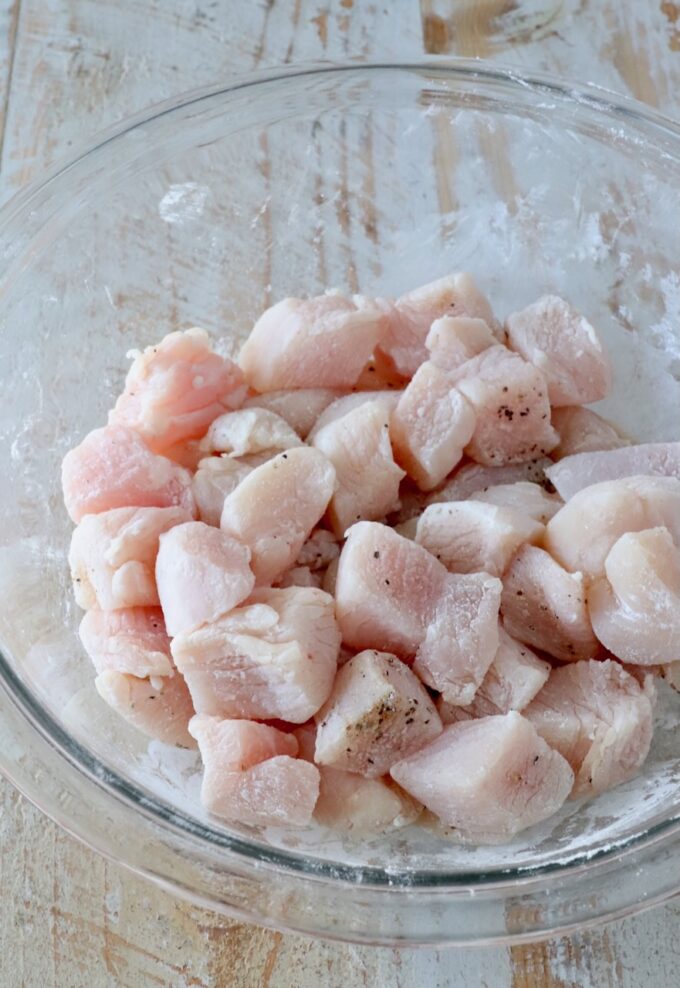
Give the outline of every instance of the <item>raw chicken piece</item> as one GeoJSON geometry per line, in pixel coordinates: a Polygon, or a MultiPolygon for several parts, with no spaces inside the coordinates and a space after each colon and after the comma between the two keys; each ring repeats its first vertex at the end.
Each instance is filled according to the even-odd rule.
{"type": "Polygon", "coordinates": [[[308,434],[325,408],[342,395],[340,391],[327,388],[309,388],[309,389],[273,391],[247,399],[244,403],[243,408],[263,408],[275,413],[287,422],[302,439],[306,439],[308,434]]]}
{"type": "Polygon", "coordinates": [[[524,712],[546,742],[566,758],[576,775],[572,796],[593,795],[620,784],[633,776],[646,758],[652,738],[652,702],[636,681],[616,661],[590,661],[574,663],[553,669],[547,683],[524,712]]]}
{"type": "Polygon", "coordinates": [[[603,575],[605,559],[614,544],[622,534],[662,526],[669,528],[676,544],[680,544],[680,480],[668,477],[638,476],[599,483],[578,492],[555,515],[546,526],[545,547],[566,569],[583,572],[589,578],[603,575]]]}
{"type": "Polygon", "coordinates": [[[612,481],[634,476],[656,476],[680,479],[680,442],[668,443],[629,445],[621,448],[594,452],[586,452],[567,457],[545,471],[565,502],[585,488],[606,481],[612,481]]]}
{"type": "Polygon", "coordinates": [[[594,657],[602,651],[593,632],[586,604],[586,592],[582,574],[566,572],[545,550],[525,544],[517,553],[505,574],[501,608],[506,629],[515,638],[564,661],[572,661],[594,657]]]}
{"type": "Polygon", "coordinates": [[[383,525],[364,522],[351,527],[341,554],[336,583],[336,611],[345,643],[357,649],[383,647],[404,658],[417,657],[413,668],[428,685],[443,692],[452,702],[469,703],[492,661],[498,646],[497,620],[501,589],[500,581],[484,573],[469,575],[450,574],[429,552],[383,525]]]}
{"type": "Polygon", "coordinates": [[[127,673],[139,678],[171,676],[174,670],[170,652],[170,643],[160,608],[135,607],[111,611],[92,609],[85,614],[79,628],[80,640],[99,674],[109,670],[121,673],[127,673]]]}
{"type": "Polygon", "coordinates": [[[440,488],[432,493],[426,500],[427,504],[449,501],[464,500],[472,496],[478,497],[480,491],[487,491],[499,485],[508,485],[523,481],[532,482],[544,487],[546,483],[545,469],[553,464],[549,458],[545,457],[518,464],[514,464],[498,467],[487,467],[472,463],[468,463],[456,470],[450,479],[440,488]]]}
{"type": "Polygon", "coordinates": [[[355,384],[375,347],[386,331],[387,318],[377,307],[364,306],[359,310],[352,301],[336,293],[309,299],[287,298],[270,308],[259,318],[240,352],[239,363],[248,382],[256,391],[265,392],[283,389],[348,388],[355,384]]]}
{"type": "Polygon", "coordinates": [[[269,410],[261,408],[246,408],[219,416],[211,424],[201,446],[205,453],[227,453],[236,457],[270,451],[280,451],[302,445],[302,441],[289,424],[280,416],[269,410]]]}
{"type": "Polygon", "coordinates": [[[339,557],[340,547],[337,537],[331,532],[325,529],[320,528],[314,530],[302,547],[295,562],[299,566],[307,566],[313,570],[325,569],[329,564],[339,557]]]}
{"type": "Polygon", "coordinates": [[[193,515],[195,510],[191,488],[191,473],[170,460],[153,453],[134,430],[123,426],[110,425],[90,432],[80,444],[65,455],[62,465],[62,482],[65,505],[72,520],[77,523],[87,514],[94,514],[120,507],[158,507],[181,506],[193,515]]]}
{"type": "Polygon", "coordinates": [[[191,631],[205,623],[214,621],[237,605],[249,595],[256,581],[249,566],[250,552],[248,548],[218,529],[200,522],[190,522],[175,527],[161,536],[156,565],[156,582],[168,632],[172,636],[191,631]]]}
{"type": "Polygon", "coordinates": [[[472,493],[471,498],[477,501],[512,509],[532,518],[541,525],[545,525],[563,505],[562,500],[556,495],[547,493],[543,487],[536,483],[525,481],[520,481],[509,484],[500,484],[472,493]]]}
{"type": "Polygon", "coordinates": [[[243,720],[222,720],[202,714],[191,719],[190,730],[198,742],[204,767],[201,800],[208,811],[227,820],[253,825],[285,825],[302,826],[310,824],[319,789],[319,773],[314,765],[294,757],[298,747],[295,737],[268,726],[243,720]]]}
{"type": "Polygon", "coordinates": [[[441,732],[441,721],[427,692],[412,671],[391,653],[366,650],[354,656],[338,672],[332,692],[327,702],[316,715],[317,727],[315,757],[317,763],[374,778],[384,775],[395,762],[424,746],[441,732]]]}
{"type": "Polygon", "coordinates": [[[301,587],[321,588],[322,584],[322,574],[315,572],[308,566],[297,566],[287,570],[277,582],[276,586],[280,588],[301,587]]]}
{"type": "Polygon", "coordinates": [[[466,316],[484,319],[494,332],[501,332],[487,299],[480,292],[470,274],[460,273],[442,278],[401,296],[389,310],[388,328],[379,345],[379,352],[390,358],[396,370],[405,377],[411,377],[421,363],[429,358],[425,342],[432,323],[443,316],[466,316]]]}
{"type": "Polygon", "coordinates": [[[646,666],[666,663],[680,658],[680,555],[667,528],[660,527],[644,531],[622,535],[610,550],[605,562],[605,577],[595,581],[588,591],[588,607],[594,630],[598,638],[611,653],[624,662],[646,666]]]}
{"type": "MultiPolygon", "coordinates": [[[[318,429],[313,430],[313,445],[325,455],[335,469],[337,485],[329,506],[329,518],[336,535],[341,538],[348,527],[356,521],[382,519],[399,505],[399,484],[405,474],[394,462],[389,436],[389,417],[382,398],[363,403],[318,429]]],[[[348,399],[340,399],[337,406],[348,399]]],[[[330,406],[325,415],[334,407],[330,406]]]]}
{"type": "Polygon", "coordinates": [[[332,597],[318,589],[294,587],[256,590],[248,603],[215,622],[190,633],[176,636],[172,644],[172,654],[190,689],[197,712],[222,716],[263,719],[280,718],[292,723],[302,723],[312,716],[329,696],[335,675],[341,636],[335,618],[332,597]]]}
{"type": "Polygon", "coordinates": [[[438,816],[445,825],[454,828],[454,838],[465,843],[500,843],[512,839],[517,833],[549,817],[566,801],[573,783],[573,773],[565,759],[546,744],[522,715],[514,711],[506,714],[452,724],[431,744],[392,767],[391,776],[408,792],[438,816]]]}
{"type": "Polygon", "coordinates": [[[476,427],[466,452],[472,459],[485,466],[499,466],[533,460],[550,452],[558,442],[558,437],[550,423],[550,407],[545,376],[537,368],[503,346],[493,346],[468,361],[451,375],[453,381],[473,407],[476,414],[476,427]]]}
{"type": "Polygon", "coordinates": [[[539,542],[545,527],[519,510],[471,500],[429,505],[418,520],[415,541],[437,557],[450,572],[471,573],[483,570],[494,576],[501,576],[518,548],[526,542],[539,542]]]}
{"type": "Polygon", "coordinates": [[[400,398],[391,418],[390,434],[396,457],[422,490],[431,490],[443,481],[463,456],[463,450],[473,436],[476,420],[471,405],[454,386],[448,375],[427,360],[418,369],[400,398]]]}
{"type": "Polygon", "coordinates": [[[326,457],[316,449],[299,447],[278,455],[252,471],[225,500],[221,520],[221,530],[247,545],[252,552],[251,567],[259,584],[270,584],[293,565],[304,543],[325,511],[335,488],[335,470],[326,457]]]}
{"type": "Polygon", "coordinates": [[[134,727],[147,736],[169,744],[187,748],[195,748],[195,743],[188,730],[188,724],[194,713],[189,692],[181,675],[176,672],[171,676],[141,678],[107,669],[96,677],[95,686],[102,699],[134,727]]]}
{"type": "Polygon", "coordinates": [[[445,371],[455,370],[464,363],[498,342],[488,325],[483,319],[460,316],[446,316],[433,322],[425,342],[426,347],[430,355],[429,360],[438,367],[445,371]]]}
{"type": "Polygon", "coordinates": [[[458,721],[506,713],[512,710],[521,711],[530,703],[546,682],[551,670],[550,664],[538,658],[528,647],[517,642],[500,627],[499,632],[499,648],[490,667],[471,704],[465,707],[449,704],[441,696],[436,706],[444,725],[458,721]]]}
{"type": "Polygon", "coordinates": [[[308,442],[313,443],[315,436],[327,426],[338,421],[361,406],[370,403],[378,403],[386,416],[389,419],[399,400],[402,392],[376,391],[366,391],[356,392],[340,397],[333,402],[323,411],[310,431],[308,437],[308,442]]]}
{"type": "Polygon", "coordinates": [[[125,608],[158,606],[159,602],[155,579],[155,565],[160,535],[176,525],[191,520],[191,514],[183,507],[153,508],[130,508],[113,509],[94,515],[86,515],[73,533],[69,555],[69,562],[77,605],[83,608],[98,607],[105,611],[125,608]]]}
{"type": "Polygon", "coordinates": [[[207,524],[219,527],[225,499],[251,471],[252,466],[226,455],[206,457],[200,460],[192,481],[192,489],[200,520],[207,524]]]}
{"type": "Polygon", "coordinates": [[[591,403],[606,398],[611,388],[611,369],[607,355],[592,325],[578,312],[558,296],[547,295],[524,309],[508,316],[505,326],[510,346],[544,373],[548,382],[550,404],[557,406],[567,406],[591,403]]]}
{"type": "Polygon", "coordinates": [[[614,426],[590,409],[580,406],[564,406],[552,410],[552,423],[560,438],[559,444],[552,452],[552,457],[557,460],[576,454],[614,449],[630,445],[629,441],[617,432],[614,426]]]}
{"type": "Polygon", "coordinates": [[[155,452],[162,452],[180,442],[202,436],[212,421],[225,410],[239,407],[246,395],[246,389],[241,372],[235,363],[218,355],[211,349],[208,334],[202,329],[194,328],[186,331],[169,333],[160,343],[134,354],[135,358],[126,378],[125,389],[109,416],[109,424],[134,428],[155,452]]]}

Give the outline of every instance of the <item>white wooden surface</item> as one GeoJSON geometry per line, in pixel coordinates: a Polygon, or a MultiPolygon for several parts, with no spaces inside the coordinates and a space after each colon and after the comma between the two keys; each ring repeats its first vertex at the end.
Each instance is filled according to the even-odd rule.
{"type": "MultiPolygon", "coordinates": [[[[40,173],[48,163],[88,140],[100,128],[161,98],[253,68],[285,62],[352,57],[376,58],[432,52],[476,55],[535,70],[548,70],[632,94],[674,115],[680,114],[680,5],[667,0],[287,0],[0,0],[0,194],[4,199],[40,173]]],[[[518,948],[456,951],[396,951],[319,943],[231,922],[177,900],[84,849],[34,809],[4,782],[0,784],[0,988],[90,988],[151,985],[205,988],[311,988],[366,985],[423,988],[610,988],[664,988],[678,983],[680,901],[581,935],[518,948]]]]}

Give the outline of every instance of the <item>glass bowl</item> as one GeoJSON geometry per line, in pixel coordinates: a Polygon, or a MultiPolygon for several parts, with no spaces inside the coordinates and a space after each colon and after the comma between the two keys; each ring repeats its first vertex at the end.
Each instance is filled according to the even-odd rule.
{"type": "Polygon", "coordinates": [[[173,329],[202,324],[233,354],[259,311],[281,296],[320,292],[328,286],[389,296],[461,268],[473,271],[500,316],[550,290],[565,295],[595,322],[614,356],[617,384],[603,411],[637,439],[680,439],[680,278],[677,270],[680,221],[680,128],[629,100],[545,79],[528,79],[474,62],[433,60],[417,64],[329,66],[266,74],[178,98],[104,136],[98,145],[12,201],[0,214],[0,653],[0,762],[9,779],[61,825],[104,854],[203,905],[270,925],[349,940],[390,944],[456,944],[529,940],[632,911],[670,896],[680,888],[680,699],[662,690],[652,753],[638,778],[590,802],[569,802],[555,818],[503,847],[461,847],[422,827],[354,843],[323,831],[237,830],[205,815],[198,804],[198,755],[148,742],[108,711],[92,687],[93,672],[79,644],[66,558],[71,527],[61,501],[59,467],[64,452],[104,419],[125,374],[127,349],[148,344],[173,329]]]}

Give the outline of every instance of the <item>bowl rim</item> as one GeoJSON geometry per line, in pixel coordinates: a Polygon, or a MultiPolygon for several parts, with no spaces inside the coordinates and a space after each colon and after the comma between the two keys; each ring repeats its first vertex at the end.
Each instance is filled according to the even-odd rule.
{"type": "MultiPolygon", "coordinates": [[[[678,836],[680,829],[678,816],[670,815],[641,833],[592,851],[575,852],[564,863],[550,862],[534,866],[506,868],[496,867],[487,871],[453,872],[401,868],[389,869],[349,864],[315,856],[307,847],[300,852],[272,848],[262,842],[226,833],[173,808],[167,802],[142,790],[103,763],[65,731],[40,700],[16,674],[7,658],[0,652],[0,691],[28,724],[64,759],[92,785],[137,813],[145,814],[164,829],[184,838],[188,836],[213,850],[217,847],[240,860],[270,870],[284,871],[308,880],[378,889],[443,890],[468,893],[471,887],[489,891],[533,885],[555,877],[578,875],[587,864],[588,871],[622,864],[627,855],[647,851],[678,836]]],[[[230,82],[196,88],[154,104],[106,128],[77,155],[60,160],[42,176],[18,192],[0,207],[0,240],[30,211],[36,200],[69,173],[90,167],[90,163],[111,143],[182,108],[263,85],[297,79],[353,73],[406,72],[444,80],[473,82],[483,85],[496,84],[561,104],[577,106],[627,125],[638,125],[662,138],[670,138],[677,148],[673,160],[680,161],[680,123],[634,100],[590,83],[574,84],[547,73],[527,74],[478,60],[440,56],[399,60],[302,63],[235,76],[230,82]]],[[[44,811],[53,816],[50,808],[43,807],[34,787],[22,783],[22,771],[9,771],[5,753],[0,751],[0,768],[44,811]]],[[[141,870],[158,881],[159,876],[141,870]]]]}

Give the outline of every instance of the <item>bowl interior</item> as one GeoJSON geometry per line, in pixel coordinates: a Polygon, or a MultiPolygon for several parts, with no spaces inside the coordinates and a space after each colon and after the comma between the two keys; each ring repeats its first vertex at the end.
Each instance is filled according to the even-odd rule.
{"type": "MultiPolygon", "coordinates": [[[[79,612],[72,601],[66,559],[71,527],[60,499],[60,459],[89,429],[102,424],[127,371],[126,350],[151,343],[170,330],[204,325],[232,355],[262,309],[283,296],[319,293],[326,288],[394,295],[456,269],[472,270],[500,317],[548,291],[565,295],[595,323],[614,357],[616,388],[602,411],[638,440],[680,438],[680,279],[676,269],[680,222],[680,140],[669,133],[666,143],[639,121],[563,93],[465,72],[358,68],[273,81],[204,97],[137,125],[84,157],[15,209],[0,234],[0,369],[4,398],[0,408],[0,648],[46,711],[105,766],[152,798],[208,825],[207,835],[228,831],[200,811],[198,756],[144,739],[107,710],[92,686],[93,672],[76,636],[79,612]]],[[[653,752],[639,777],[594,801],[568,803],[555,819],[501,848],[459,847],[420,827],[358,844],[321,831],[244,833],[271,848],[294,849],[312,858],[398,870],[476,873],[560,863],[624,843],[677,813],[680,793],[680,700],[662,689],[653,752]]]]}

